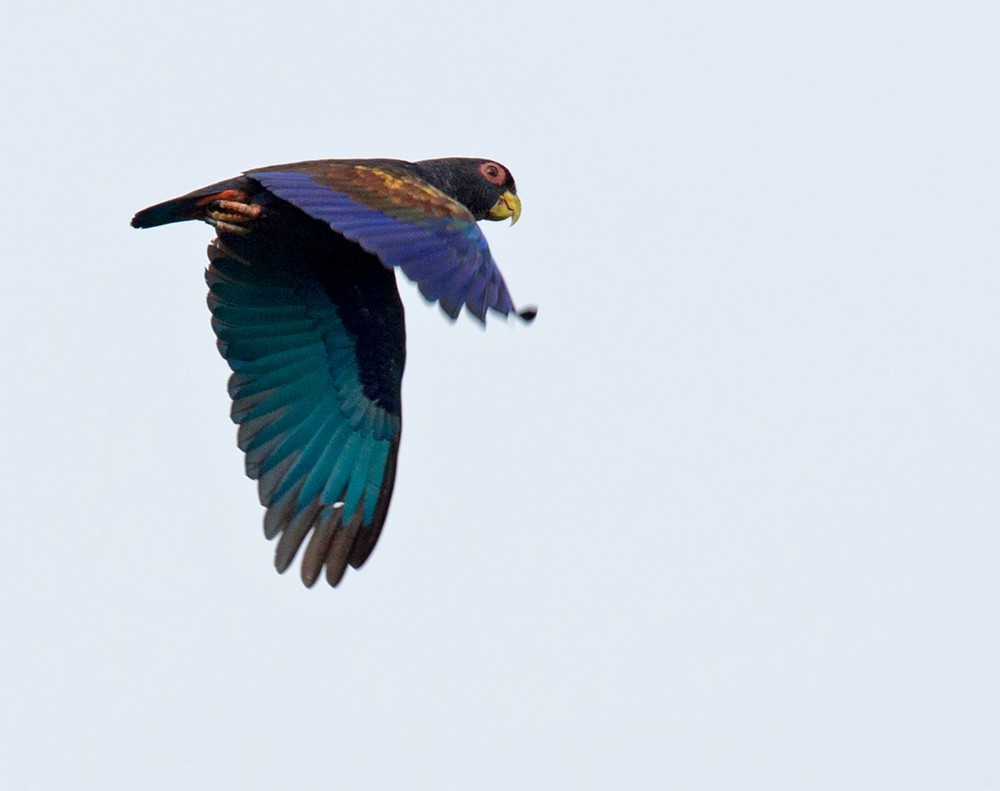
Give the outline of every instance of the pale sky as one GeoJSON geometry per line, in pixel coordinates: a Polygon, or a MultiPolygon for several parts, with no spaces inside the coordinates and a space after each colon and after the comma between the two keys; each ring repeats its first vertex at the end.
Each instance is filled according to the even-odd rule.
{"type": "Polygon", "coordinates": [[[1000,789],[1000,484],[1000,96],[1000,6],[994,3],[640,3],[625,11],[592,3],[179,3],[21,4],[8,10],[0,34],[4,289],[0,290],[5,436],[2,482],[6,529],[0,542],[0,789],[670,789],[1000,789]],[[524,205],[521,222],[484,228],[516,302],[541,306],[535,325],[451,323],[402,279],[409,341],[398,483],[385,530],[368,564],[333,590],[275,574],[254,484],[245,478],[204,296],[208,226],[191,224],[138,232],[127,225],[135,210],[256,166],[323,157],[423,158],[454,155],[493,157],[513,170],[524,205]]]}

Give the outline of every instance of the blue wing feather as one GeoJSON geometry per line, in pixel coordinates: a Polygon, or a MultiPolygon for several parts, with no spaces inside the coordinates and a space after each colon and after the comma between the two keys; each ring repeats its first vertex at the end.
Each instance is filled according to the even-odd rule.
{"type": "Polygon", "coordinates": [[[420,284],[422,293],[431,301],[438,300],[447,313],[454,319],[464,303],[476,317],[483,321],[486,308],[507,315],[514,310],[511,298],[484,236],[471,215],[464,219],[421,213],[418,206],[409,211],[395,210],[397,216],[356,201],[348,193],[317,183],[309,173],[275,170],[249,171],[248,176],[263,185],[268,191],[314,218],[328,224],[332,229],[379,258],[386,267],[399,267],[408,278],[420,284]]]}

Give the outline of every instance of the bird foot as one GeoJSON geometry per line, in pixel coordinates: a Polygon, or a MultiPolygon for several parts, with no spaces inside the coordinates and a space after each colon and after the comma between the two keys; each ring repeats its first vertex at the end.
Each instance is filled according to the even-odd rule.
{"type": "Polygon", "coordinates": [[[240,235],[245,235],[249,233],[251,223],[261,215],[263,209],[259,205],[240,201],[219,199],[210,203],[206,211],[206,221],[215,227],[218,231],[240,235]]]}

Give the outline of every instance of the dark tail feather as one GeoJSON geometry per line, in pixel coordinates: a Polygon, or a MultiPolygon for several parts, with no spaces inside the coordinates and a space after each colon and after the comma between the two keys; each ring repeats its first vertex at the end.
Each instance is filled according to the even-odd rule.
{"type": "Polygon", "coordinates": [[[130,220],[133,228],[147,228],[189,220],[200,220],[205,218],[205,207],[213,201],[221,199],[225,200],[248,201],[248,196],[244,189],[246,179],[240,178],[217,183],[177,198],[141,210],[130,220]]]}

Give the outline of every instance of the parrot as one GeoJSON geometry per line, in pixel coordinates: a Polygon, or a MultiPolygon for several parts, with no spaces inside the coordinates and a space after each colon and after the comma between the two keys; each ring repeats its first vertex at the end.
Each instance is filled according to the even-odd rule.
{"type": "Polygon", "coordinates": [[[404,313],[394,274],[397,268],[453,321],[463,309],[485,326],[487,311],[532,322],[538,312],[535,306],[517,310],[478,221],[519,220],[522,205],[510,170],[492,159],[454,157],[411,162],[394,159],[327,159],[258,168],[137,212],[130,225],[142,229],[191,220],[207,222],[217,234],[208,246],[207,298],[218,349],[231,370],[228,386],[239,447],[245,454],[246,475],[257,482],[267,540],[278,538],[274,562],[279,573],[288,570],[308,536],[301,563],[301,580],[311,588],[325,570],[327,584],[337,587],[349,566],[359,569],[372,552],[384,525],[395,481],[402,422],[401,385],[406,356],[404,313]]]}

